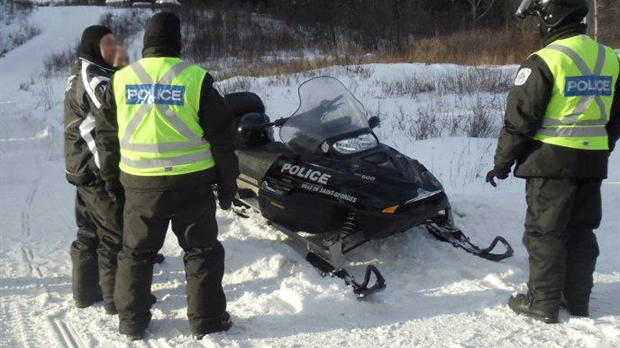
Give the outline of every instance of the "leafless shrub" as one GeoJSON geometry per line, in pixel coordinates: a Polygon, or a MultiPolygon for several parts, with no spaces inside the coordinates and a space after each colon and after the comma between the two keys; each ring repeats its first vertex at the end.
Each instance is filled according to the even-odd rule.
{"type": "Polygon", "coordinates": [[[488,109],[488,106],[483,103],[481,99],[478,98],[471,107],[472,115],[468,120],[465,128],[467,137],[480,138],[488,138],[497,136],[499,130],[496,123],[496,119],[488,109]]]}
{"type": "Polygon", "coordinates": [[[147,23],[149,18],[149,13],[142,10],[124,10],[126,11],[110,12],[104,13],[99,20],[99,24],[103,25],[110,28],[117,40],[124,43],[127,43],[135,38],[138,33],[145,29],[147,23]]]}
{"type": "Polygon", "coordinates": [[[34,77],[32,75],[29,79],[24,81],[20,82],[19,86],[19,90],[24,91],[29,91],[32,86],[34,86],[36,81],[34,77]]]}
{"type": "Polygon", "coordinates": [[[439,93],[444,95],[449,94],[465,94],[470,95],[482,92],[495,93],[502,93],[507,92],[511,84],[511,76],[500,69],[492,68],[477,67],[475,68],[469,68],[465,70],[459,70],[455,72],[447,72],[439,75],[437,81],[437,89],[439,93]]]}
{"type": "Polygon", "coordinates": [[[39,108],[43,108],[45,112],[51,110],[54,105],[53,94],[53,90],[51,84],[48,79],[41,87],[41,88],[37,90],[33,93],[37,98],[37,102],[36,107],[39,108]]]}
{"type": "Polygon", "coordinates": [[[243,77],[238,77],[234,78],[228,79],[217,84],[218,91],[223,94],[227,94],[237,92],[242,92],[251,90],[252,85],[250,79],[243,77]]]}
{"type": "Polygon", "coordinates": [[[399,79],[389,82],[382,82],[381,87],[382,91],[385,96],[390,96],[394,97],[403,96],[409,96],[415,99],[419,94],[433,92],[437,89],[432,82],[419,78],[414,75],[403,79],[399,79]]]}
{"type": "MultiPolygon", "coordinates": [[[[5,55],[6,53],[19,46],[20,46],[41,33],[41,29],[31,23],[28,17],[33,8],[23,7],[18,7],[18,12],[12,15],[4,14],[4,11],[0,11],[3,12],[0,17],[5,17],[5,22],[7,25],[14,21],[18,21],[19,23],[18,27],[14,30],[8,33],[0,33],[0,57],[5,55]]],[[[0,10],[2,10],[4,4],[0,4],[0,10]]],[[[26,3],[32,5],[32,4],[28,2],[26,3]]]]}
{"type": "MultiPolygon", "coordinates": [[[[417,140],[422,140],[432,138],[437,138],[442,136],[442,131],[443,127],[442,122],[440,118],[437,113],[433,112],[433,110],[428,108],[422,108],[417,111],[417,118],[414,122],[409,128],[409,132],[411,136],[417,140]]],[[[399,111],[402,113],[402,109],[399,111]]]]}
{"type": "Polygon", "coordinates": [[[44,58],[43,76],[46,78],[50,78],[56,76],[64,76],[69,74],[71,69],[77,57],[78,43],[61,51],[55,52],[44,58]]]}

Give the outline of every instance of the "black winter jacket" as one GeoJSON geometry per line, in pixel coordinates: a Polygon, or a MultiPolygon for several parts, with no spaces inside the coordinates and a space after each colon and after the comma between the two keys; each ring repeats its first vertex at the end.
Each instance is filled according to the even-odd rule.
{"type": "MultiPolygon", "coordinates": [[[[204,130],[205,138],[211,145],[211,151],[217,166],[208,170],[184,175],[162,176],[136,176],[121,172],[119,168],[120,156],[120,146],[118,136],[118,125],[116,113],[116,101],[113,88],[113,77],[103,99],[103,106],[100,111],[100,117],[97,117],[97,144],[101,166],[101,175],[107,186],[114,186],[113,182],[120,180],[124,188],[139,190],[154,190],[197,185],[208,183],[226,185],[235,183],[239,173],[238,160],[235,153],[238,143],[235,115],[218,91],[213,86],[214,80],[208,73],[202,83],[198,115],[200,124],[204,130]]],[[[144,58],[155,57],[176,57],[179,53],[160,47],[147,48],[143,53],[144,58]]]]}
{"type": "MultiPolygon", "coordinates": [[[[608,157],[620,135],[620,79],[615,87],[615,93],[609,122],[606,127],[609,137],[610,151],[579,150],[544,143],[532,138],[542,126],[543,118],[553,90],[554,78],[550,70],[542,58],[534,54],[522,64],[520,69],[531,69],[531,73],[524,84],[512,87],[509,94],[504,124],[499,136],[498,145],[495,156],[495,167],[501,172],[508,173],[516,161],[515,176],[520,177],[562,177],[585,178],[607,178],[608,157]]],[[[545,40],[545,46],[557,40],[585,33],[586,26],[579,24],[552,31],[545,40]]]]}
{"type": "Polygon", "coordinates": [[[104,93],[114,70],[97,65],[84,59],[78,59],[75,63],[71,75],[68,80],[65,94],[64,109],[64,123],[65,127],[64,138],[64,144],[66,177],[69,183],[78,186],[90,185],[99,181],[99,164],[95,140],[96,136],[95,127],[95,116],[101,107],[104,93]]]}

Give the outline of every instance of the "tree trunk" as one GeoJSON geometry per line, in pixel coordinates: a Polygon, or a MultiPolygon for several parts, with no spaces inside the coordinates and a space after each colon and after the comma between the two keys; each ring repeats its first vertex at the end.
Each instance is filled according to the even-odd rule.
{"type": "Polygon", "coordinates": [[[588,33],[593,39],[598,40],[598,13],[597,0],[588,0],[588,3],[590,10],[586,19],[586,23],[588,26],[588,33]]]}

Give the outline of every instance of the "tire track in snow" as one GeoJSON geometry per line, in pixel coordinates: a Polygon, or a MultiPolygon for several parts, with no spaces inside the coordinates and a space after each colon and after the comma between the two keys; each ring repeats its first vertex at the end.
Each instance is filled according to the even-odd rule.
{"type": "MultiPolygon", "coordinates": [[[[31,217],[30,212],[32,208],[34,200],[39,188],[39,185],[43,178],[44,169],[39,156],[34,156],[35,163],[37,168],[37,175],[30,188],[26,197],[25,204],[21,216],[21,229],[23,237],[30,237],[31,233],[31,224],[30,226],[31,217]]],[[[53,147],[48,145],[45,154],[46,159],[51,157],[53,147]]]]}
{"type": "Polygon", "coordinates": [[[154,339],[150,339],[147,341],[149,346],[153,348],[172,348],[171,346],[164,342],[159,342],[158,340],[154,339]]]}
{"type": "Polygon", "coordinates": [[[88,345],[84,342],[75,329],[70,323],[66,323],[56,316],[55,318],[50,319],[52,327],[61,340],[64,347],[73,348],[88,348],[88,345]]]}
{"type": "Polygon", "coordinates": [[[24,348],[38,348],[43,346],[37,342],[36,335],[32,334],[38,331],[34,325],[32,319],[28,310],[27,304],[25,304],[20,301],[14,301],[12,307],[11,312],[13,313],[12,317],[7,320],[13,322],[20,334],[20,337],[24,348]]]}
{"type": "Polygon", "coordinates": [[[21,249],[24,260],[28,266],[30,273],[34,276],[38,278],[43,278],[43,273],[41,270],[39,266],[34,265],[34,254],[32,250],[30,248],[26,247],[22,247],[21,249]]]}
{"type": "MultiPolygon", "coordinates": [[[[160,342],[158,339],[152,338],[148,339],[146,339],[145,342],[149,347],[156,348],[172,348],[172,346],[171,346],[165,342],[160,342]]],[[[154,335],[153,331],[150,330],[152,329],[147,329],[146,332],[149,336],[153,336],[154,335]]]]}
{"type": "Polygon", "coordinates": [[[37,192],[39,183],[41,182],[42,176],[38,176],[31,185],[26,197],[25,204],[21,216],[21,231],[23,237],[29,237],[31,234],[30,218],[30,214],[29,210],[31,209],[33,203],[34,197],[37,192]]]}

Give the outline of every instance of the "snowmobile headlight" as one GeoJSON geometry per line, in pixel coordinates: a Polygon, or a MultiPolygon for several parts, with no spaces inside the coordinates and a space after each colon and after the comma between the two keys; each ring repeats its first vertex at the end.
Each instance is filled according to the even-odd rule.
{"type": "Polygon", "coordinates": [[[352,154],[360,152],[376,147],[378,143],[375,137],[371,133],[366,133],[356,137],[344,139],[336,142],[332,145],[333,149],[342,154],[352,154]]]}

